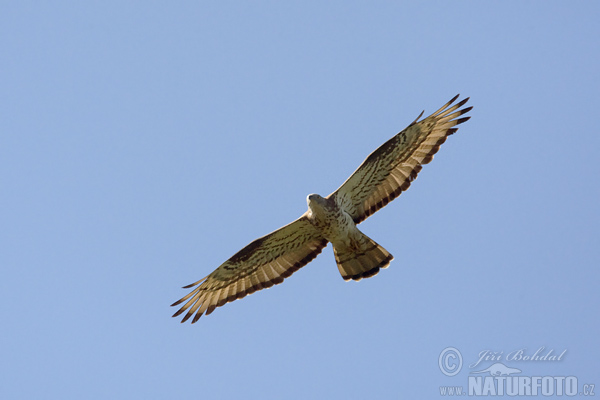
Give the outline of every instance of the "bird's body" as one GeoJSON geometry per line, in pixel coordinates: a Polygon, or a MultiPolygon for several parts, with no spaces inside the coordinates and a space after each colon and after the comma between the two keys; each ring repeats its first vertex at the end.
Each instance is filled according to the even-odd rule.
{"type": "Polygon", "coordinates": [[[357,229],[352,217],[340,207],[331,199],[324,198],[317,194],[312,194],[307,197],[307,203],[308,207],[307,218],[320,232],[323,237],[332,243],[342,243],[349,244],[356,235],[357,229]]]}
{"type": "Polygon", "coordinates": [[[385,268],[394,257],[359,230],[350,214],[344,210],[343,205],[338,205],[334,199],[324,198],[316,194],[308,195],[307,201],[309,209],[307,215],[309,220],[326,240],[331,242],[338,267],[344,280],[356,280],[375,275],[381,268],[385,268]]]}
{"type": "Polygon", "coordinates": [[[388,266],[393,257],[390,253],[359,230],[357,225],[373,213],[383,207],[407,189],[425,164],[429,163],[447,137],[457,131],[455,126],[466,121],[471,117],[457,118],[470,111],[472,107],[458,109],[467,102],[468,98],[452,106],[458,95],[430,116],[420,121],[421,114],[413,123],[382,145],[369,156],[340,188],[325,198],[313,193],[307,197],[308,211],[295,221],[267,235],[255,240],[238,252],[209,275],[184,288],[198,287],[172,306],[186,302],[173,316],[177,316],[187,310],[183,323],[196,313],[191,323],[196,322],[204,313],[209,314],[217,307],[278,283],[315,258],[327,244],[331,241],[338,268],[344,280],[358,280],[372,276],[388,266]]]}

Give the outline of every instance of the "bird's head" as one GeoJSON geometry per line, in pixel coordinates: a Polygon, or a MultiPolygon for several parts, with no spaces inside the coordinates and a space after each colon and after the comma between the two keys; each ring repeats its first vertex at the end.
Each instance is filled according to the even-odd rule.
{"type": "Polygon", "coordinates": [[[331,209],[331,205],[329,204],[329,200],[317,194],[310,194],[307,198],[307,202],[309,210],[313,213],[320,214],[324,213],[326,209],[327,210],[331,209]]]}
{"type": "Polygon", "coordinates": [[[310,208],[311,202],[322,202],[320,201],[324,200],[320,195],[316,194],[309,194],[307,197],[307,203],[310,208]]]}

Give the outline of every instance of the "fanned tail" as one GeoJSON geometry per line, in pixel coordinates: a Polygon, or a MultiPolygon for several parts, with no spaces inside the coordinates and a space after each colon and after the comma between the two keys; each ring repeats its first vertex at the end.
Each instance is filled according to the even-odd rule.
{"type": "Polygon", "coordinates": [[[355,249],[338,245],[333,247],[335,257],[339,271],[343,279],[347,281],[352,279],[356,281],[376,275],[382,267],[386,269],[393,257],[388,251],[367,236],[362,234],[359,249],[355,249]]]}

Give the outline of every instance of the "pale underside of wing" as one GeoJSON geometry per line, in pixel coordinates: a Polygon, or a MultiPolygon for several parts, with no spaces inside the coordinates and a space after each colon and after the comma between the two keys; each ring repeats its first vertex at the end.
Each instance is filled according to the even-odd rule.
{"type": "Polygon", "coordinates": [[[237,253],[206,277],[183,288],[189,288],[197,286],[193,291],[172,305],[173,306],[186,302],[173,316],[177,316],[188,310],[181,323],[185,321],[195,314],[192,323],[196,322],[204,313],[209,314],[216,308],[261,289],[267,288],[280,283],[300,268],[314,259],[328,243],[310,222],[305,215],[291,223],[271,233],[252,242],[237,253]]]}
{"type": "Polygon", "coordinates": [[[429,163],[449,135],[457,131],[456,126],[467,121],[470,117],[458,118],[472,109],[472,107],[460,109],[468,100],[467,98],[454,105],[457,95],[441,108],[428,117],[418,121],[422,114],[411,124],[405,129],[389,140],[368,156],[355,172],[332,194],[327,198],[334,198],[337,204],[352,216],[355,223],[360,223],[376,211],[383,207],[407,189],[425,164],[429,163]]]}

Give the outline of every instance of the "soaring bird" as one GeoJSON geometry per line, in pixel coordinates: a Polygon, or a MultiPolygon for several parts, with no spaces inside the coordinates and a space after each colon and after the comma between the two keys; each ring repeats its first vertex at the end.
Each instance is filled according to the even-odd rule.
{"type": "Polygon", "coordinates": [[[231,257],[210,274],[183,289],[196,288],[171,306],[186,302],[172,317],[178,316],[187,311],[181,323],[193,316],[193,324],[204,314],[211,314],[216,308],[259,290],[278,284],[315,258],[327,244],[331,241],[336,262],[343,279],[356,281],[376,275],[381,268],[386,268],[394,257],[385,249],[359,230],[357,225],[397,197],[408,188],[421,170],[423,165],[429,163],[447,137],[457,131],[456,126],[467,121],[471,117],[461,117],[473,107],[460,108],[467,103],[468,98],[456,103],[457,95],[437,111],[420,121],[423,112],[407,127],[371,153],[352,175],[335,191],[326,197],[311,193],[307,198],[308,210],[298,219],[265,236],[256,239],[231,257]]]}

